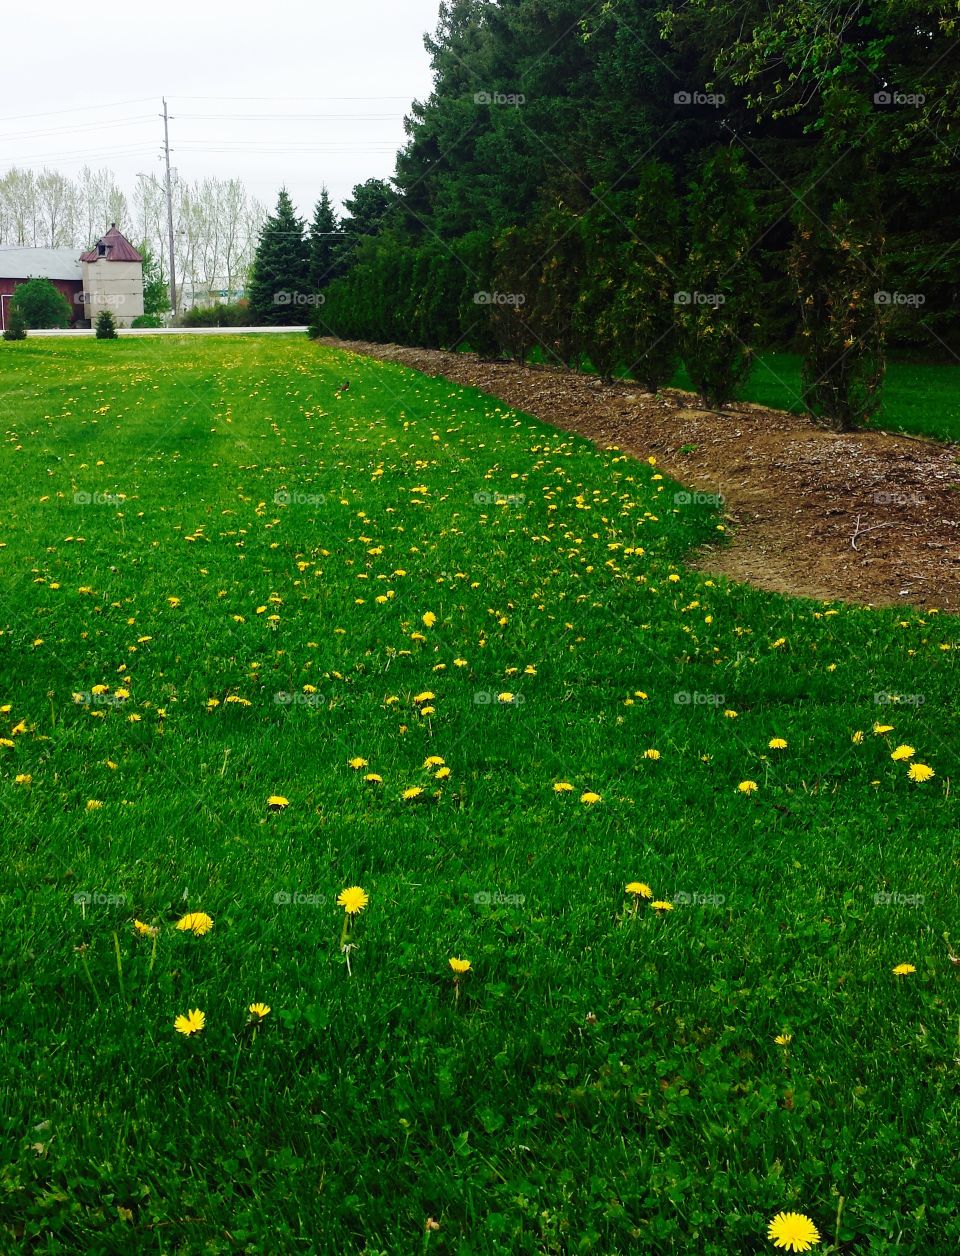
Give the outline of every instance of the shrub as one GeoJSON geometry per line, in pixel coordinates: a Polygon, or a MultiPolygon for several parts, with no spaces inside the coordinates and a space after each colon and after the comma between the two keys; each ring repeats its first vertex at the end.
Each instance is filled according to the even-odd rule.
{"type": "Polygon", "coordinates": [[[880,274],[883,244],[879,193],[868,127],[861,125],[862,102],[844,89],[835,88],[825,97],[825,121],[821,160],[810,187],[798,199],[797,232],[788,267],[796,283],[800,306],[804,357],[802,372],[804,402],[814,414],[835,430],[849,430],[873,417],[880,404],[885,371],[883,307],[878,301],[884,289],[880,274]]]}
{"type": "Polygon", "coordinates": [[[749,374],[752,362],[751,345],[755,320],[757,273],[749,255],[757,234],[757,213],[746,180],[746,167],[739,150],[731,147],[719,150],[703,164],[699,179],[692,185],[688,197],[689,252],[682,273],[685,288],[675,294],[681,352],[691,379],[706,404],[720,409],[732,399],[749,374]]]}
{"type": "Polygon", "coordinates": [[[98,315],[96,322],[95,334],[97,339],[114,339],[118,338],[116,324],[112,312],[107,309],[102,309],[98,315]]]}
{"type": "Polygon", "coordinates": [[[600,199],[580,220],[579,227],[582,239],[583,257],[582,280],[573,315],[573,324],[580,352],[586,354],[595,370],[605,379],[610,379],[616,367],[623,364],[624,348],[622,330],[615,315],[621,292],[625,254],[622,221],[624,196],[601,190],[597,193],[600,199]]]}
{"type": "Polygon", "coordinates": [[[134,318],[131,324],[132,328],[160,328],[164,326],[164,321],[160,314],[156,313],[145,313],[134,318]]]}
{"type": "Polygon", "coordinates": [[[539,281],[538,259],[528,230],[512,227],[499,237],[494,246],[493,282],[491,291],[475,293],[477,304],[486,304],[493,334],[500,348],[517,361],[524,362],[537,340],[526,307],[528,294],[539,281]]]}
{"type": "Polygon", "coordinates": [[[27,326],[22,311],[12,304],[7,323],[3,333],[3,339],[9,341],[25,340],[27,335],[27,326]]]}
{"type": "Polygon", "coordinates": [[[576,313],[583,280],[584,260],[584,243],[580,228],[580,217],[565,205],[559,203],[537,218],[528,235],[532,263],[529,276],[520,276],[519,290],[526,289],[527,303],[519,311],[527,318],[532,332],[549,360],[571,366],[578,365],[583,353],[576,313]]]}
{"type": "Polygon", "coordinates": [[[218,302],[208,306],[196,306],[184,312],[179,321],[182,327],[221,327],[244,326],[250,322],[249,306],[246,300],[231,304],[218,302]]]}
{"type": "Polygon", "coordinates": [[[19,310],[22,314],[26,327],[31,329],[64,328],[68,326],[71,320],[72,312],[69,302],[49,279],[42,278],[32,278],[16,286],[10,305],[12,310],[19,310]]]}

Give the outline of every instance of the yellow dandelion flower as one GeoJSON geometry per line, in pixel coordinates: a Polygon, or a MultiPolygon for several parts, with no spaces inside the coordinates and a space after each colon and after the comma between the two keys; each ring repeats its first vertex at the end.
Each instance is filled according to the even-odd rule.
{"type": "Polygon", "coordinates": [[[739,783],[737,787],[738,791],[746,795],[755,793],[759,789],[757,782],[750,780],[744,780],[739,783]]]}
{"type": "Polygon", "coordinates": [[[275,811],[279,811],[284,809],[289,806],[289,800],[283,796],[277,795],[268,797],[267,804],[268,809],[275,811]]]}
{"type": "Polygon", "coordinates": [[[874,723],[873,728],[874,734],[881,735],[893,731],[894,726],[878,723],[874,723]]]}
{"type": "Polygon", "coordinates": [[[367,760],[361,757],[354,757],[349,760],[348,763],[351,768],[355,770],[359,770],[370,765],[367,760]]]}
{"type": "Polygon", "coordinates": [[[572,784],[566,781],[561,781],[553,784],[553,791],[557,793],[572,792],[574,788],[572,784]]]}
{"type": "Polygon", "coordinates": [[[447,779],[451,774],[451,769],[445,766],[438,769],[434,774],[434,779],[439,780],[447,779]]]}
{"type": "Polygon", "coordinates": [[[725,709],[723,713],[724,717],[730,719],[734,719],[738,718],[738,711],[731,709],[725,709]]]}
{"type": "Polygon", "coordinates": [[[908,760],[914,756],[915,752],[915,748],[906,744],[900,744],[890,754],[891,759],[898,762],[908,760]]]}
{"type": "Polygon", "coordinates": [[[198,1009],[194,1009],[185,1016],[181,1015],[175,1019],[174,1026],[176,1031],[186,1036],[190,1036],[203,1030],[205,1026],[205,1014],[198,1009]]]}
{"type": "Polygon", "coordinates": [[[345,889],[339,894],[336,901],[345,911],[349,915],[355,915],[365,908],[369,901],[369,896],[361,887],[353,886],[345,889]]]}
{"type": "Polygon", "coordinates": [[[497,698],[498,703],[505,704],[510,704],[514,702],[515,695],[511,692],[506,692],[498,693],[497,698]]]}
{"type": "Polygon", "coordinates": [[[432,706],[425,706],[420,708],[419,714],[424,718],[431,716],[435,713],[435,708],[432,706]]]}
{"type": "Polygon", "coordinates": [[[148,937],[155,937],[159,932],[158,926],[151,926],[137,919],[133,922],[135,931],[141,936],[148,937]]]}
{"type": "Polygon", "coordinates": [[[367,783],[374,784],[382,784],[383,780],[382,776],[376,773],[366,773],[364,779],[367,783]]]}
{"type": "Polygon", "coordinates": [[[409,801],[419,798],[423,792],[423,788],[416,786],[405,788],[402,794],[402,800],[409,801]]]}
{"type": "Polygon", "coordinates": [[[856,745],[862,744],[864,740],[864,734],[862,730],[856,730],[851,737],[851,741],[856,745]]]}
{"type": "Polygon", "coordinates": [[[635,896],[649,899],[653,899],[653,890],[645,883],[637,881],[632,881],[625,886],[625,891],[635,896]]]}
{"type": "Polygon", "coordinates": [[[426,612],[422,617],[422,623],[428,628],[432,628],[437,623],[437,616],[432,612],[426,612]]]}
{"type": "Polygon", "coordinates": [[[449,965],[455,974],[463,974],[471,970],[472,965],[470,960],[461,958],[453,957],[448,960],[449,965]]]}
{"type": "Polygon", "coordinates": [[[674,910],[674,905],[672,902],[664,900],[654,900],[650,905],[652,909],[659,913],[669,912],[674,910]]]}
{"type": "Polygon", "coordinates": [[[586,791],[580,795],[580,802],[587,805],[593,805],[602,801],[602,796],[592,791],[586,791]]]}
{"type": "Polygon", "coordinates": [[[258,1022],[263,1020],[271,1011],[270,1006],[263,1003],[252,1003],[248,1008],[251,1018],[258,1022]]]}
{"type": "Polygon", "coordinates": [[[15,784],[23,786],[28,786],[32,784],[32,774],[17,774],[15,777],[15,784]]]}
{"type": "Polygon", "coordinates": [[[424,760],[423,768],[440,767],[444,766],[445,761],[441,756],[431,755],[424,760]]]}
{"type": "Polygon", "coordinates": [[[204,912],[192,912],[185,915],[176,923],[176,930],[183,932],[191,932],[197,937],[203,936],[211,930],[214,923],[212,918],[204,912]]]}
{"type": "Polygon", "coordinates": [[[935,776],[934,770],[927,765],[920,763],[915,763],[910,766],[908,776],[911,781],[918,782],[924,782],[929,780],[935,776]]]}
{"type": "Polygon", "coordinates": [[[776,1036],[774,1040],[777,1045],[786,1046],[790,1044],[792,1040],[792,1034],[788,1033],[781,1033],[776,1036]]]}
{"type": "Polygon", "coordinates": [[[660,760],[661,754],[659,750],[651,748],[644,751],[642,758],[655,761],[660,760]]]}
{"type": "Polygon", "coordinates": [[[788,745],[788,743],[786,739],[779,737],[774,737],[769,740],[768,745],[769,749],[779,750],[786,749],[788,745]]]}
{"type": "Polygon", "coordinates": [[[433,692],[425,691],[413,697],[413,702],[418,705],[434,700],[436,695],[433,692]]]}
{"type": "Polygon", "coordinates": [[[767,1237],[776,1247],[793,1252],[806,1252],[821,1241],[819,1232],[809,1217],[803,1214],[791,1212],[780,1212],[769,1224],[767,1237]]]}
{"type": "Polygon", "coordinates": [[[103,801],[92,799],[86,803],[86,811],[92,811],[102,809],[103,805],[103,801]]]}
{"type": "Polygon", "coordinates": [[[893,974],[900,976],[904,976],[912,974],[916,972],[915,966],[909,963],[900,963],[892,969],[893,974]]]}

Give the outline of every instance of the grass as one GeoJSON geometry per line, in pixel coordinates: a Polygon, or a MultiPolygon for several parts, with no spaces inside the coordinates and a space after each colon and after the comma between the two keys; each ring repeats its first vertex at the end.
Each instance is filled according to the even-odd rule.
{"type": "Polygon", "coordinates": [[[709,510],[680,505],[656,468],[551,429],[474,391],[294,339],[29,341],[0,350],[5,506],[0,518],[0,806],[5,836],[2,948],[3,1251],[191,1253],[761,1253],[780,1209],[809,1214],[827,1252],[923,1254],[954,1252],[960,996],[945,937],[957,928],[957,619],[786,600],[684,569],[682,556],[719,527],[709,510]],[[342,952],[339,891],[352,885],[370,895],[342,952]],[[917,784],[890,752],[903,742],[937,775],[917,784]],[[209,912],[214,928],[201,937],[174,927],[184,912],[209,912]],[[624,891],[636,879],[674,907],[661,913],[624,891]],[[204,1031],[185,1038],[173,1020],[195,1008],[206,1014],[204,1031]],[[255,1001],[272,1008],[261,1026],[247,1024],[255,1001]],[[449,958],[471,961],[456,987],[449,958]]]}

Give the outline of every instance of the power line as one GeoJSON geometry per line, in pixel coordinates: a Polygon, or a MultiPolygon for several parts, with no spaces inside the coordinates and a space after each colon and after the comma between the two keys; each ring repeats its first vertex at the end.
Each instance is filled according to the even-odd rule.
{"type": "Polygon", "coordinates": [[[51,128],[33,131],[21,131],[13,133],[0,134],[0,141],[22,140],[69,134],[89,130],[102,130],[133,125],[138,125],[142,122],[152,119],[153,115],[138,115],[132,119],[80,124],[75,127],[67,127],[51,128]]]}
{"type": "Polygon", "coordinates": [[[101,105],[79,106],[61,110],[55,110],[23,115],[12,115],[0,117],[0,122],[20,120],[38,117],[57,116],[64,114],[73,114],[78,112],[122,107],[132,104],[143,103],[154,98],[135,98],[137,99],[101,105]]]}

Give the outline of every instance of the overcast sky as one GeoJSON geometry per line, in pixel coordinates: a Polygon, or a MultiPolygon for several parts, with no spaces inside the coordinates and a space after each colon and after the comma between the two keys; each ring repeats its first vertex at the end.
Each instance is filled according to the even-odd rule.
{"type": "Polygon", "coordinates": [[[432,79],[422,37],[436,28],[440,0],[172,0],[85,5],[68,0],[6,5],[3,20],[4,69],[0,102],[0,173],[12,165],[55,168],[74,176],[84,164],[111,167],[129,197],[138,171],[160,172],[161,96],[170,104],[172,160],[181,178],[191,181],[206,175],[242,177],[250,193],[271,206],[284,182],[303,216],[309,217],[324,182],[337,203],[365,178],[391,176],[396,151],[404,142],[403,117],[413,100],[428,96],[432,79]]]}

